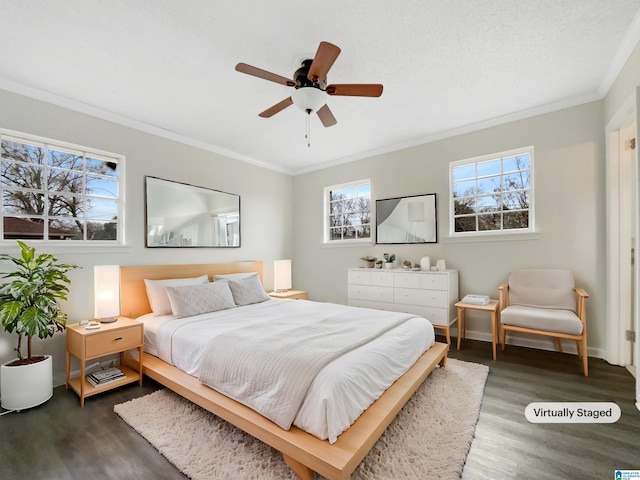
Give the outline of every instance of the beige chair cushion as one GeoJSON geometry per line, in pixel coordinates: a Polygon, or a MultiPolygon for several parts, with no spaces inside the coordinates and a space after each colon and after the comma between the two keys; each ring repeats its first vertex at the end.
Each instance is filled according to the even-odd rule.
{"type": "Polygon", "coordinates": [[[509,304],[550,309],[570,310],[575,313],[577,308],[574,277],[570,270],[547,269],[529,269],[513,271],[509,277],[509,304]]]}
{"type": "Polygon", "coordinates": [[[567,310],[544,308],[540,308],[518,305],[510,305],[501,312],[500,322],[504,325],[510,325],[573,335],[582,335],[583,325],[579,318],[574,312],[567,310]]]}

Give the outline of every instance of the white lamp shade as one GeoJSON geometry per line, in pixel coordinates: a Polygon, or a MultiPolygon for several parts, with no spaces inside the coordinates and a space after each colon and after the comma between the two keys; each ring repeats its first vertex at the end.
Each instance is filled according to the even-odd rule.
{"type": "Polygon", "coordinates": [[[120,269],[118,265],[96,265],[94,268],[94,292],[95,318],[106,318],[115,317],[120,314],[120,269]]]}
{"type": "Polygon", "coordinates": [[[274,263],[274,290],[279,291],[291,289],[292,284],[291,279],[291,260],[275,260],[274,263]]]}

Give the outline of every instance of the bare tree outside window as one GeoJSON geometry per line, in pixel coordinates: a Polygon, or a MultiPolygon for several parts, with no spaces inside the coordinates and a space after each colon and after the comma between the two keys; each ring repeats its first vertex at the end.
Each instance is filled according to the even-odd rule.
{"type": "Polygon", "coordinates": [[[529,147],[524,149],[453,163],[451,167],[452,217],[452,234],[515,231],[529,231],[533,229],[531,213],[532,205],[532,184],[533,148],[529,147]]]}
{"type": "Polygon", "coordinates": [[[336,241],[348,241],[368,239],[371,237],[371,193],[370,182],[367,180],[325,188],[325,194],[328,215],[326,220],[328,228],[325,241],[329,242],[336,241]]]}
{"type": "Polygon", "coordinates": [[[82,147],[64,147],[30,136],[20,137],[15,134],[0,131],[1,150],[0,169],[0,186],[2,190],[2,203],[3,239],[49,240],[118,241],[119,177],[121,157],[91,151],[82,147]]]}

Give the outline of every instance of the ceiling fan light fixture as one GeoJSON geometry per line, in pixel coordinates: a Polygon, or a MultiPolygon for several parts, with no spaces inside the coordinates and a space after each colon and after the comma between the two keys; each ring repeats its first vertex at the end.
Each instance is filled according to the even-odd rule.
{"type": "Polygon", "coordinates": [[[293,103],[305,113],[316,112],[324,105],[326,104],[326,95],[324,91],[314,87],[303,87],[295,89],[291,96],[293,103]]]}

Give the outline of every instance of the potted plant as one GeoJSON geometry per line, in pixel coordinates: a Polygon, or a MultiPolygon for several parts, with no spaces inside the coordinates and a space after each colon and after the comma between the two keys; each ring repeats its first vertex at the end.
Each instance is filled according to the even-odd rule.
{"type": "Polygon", "coordinates": [[[377,260],[375,263],[375,268],[382,268],[383,262],[384,264],[383,260],[377,260]]]}
{"type": "Polygon", "coordinates": [[[382,256],[384,256],[385,262],[385,268],[388,269],[393,269],[395,260],[395,254],[386,253],[382,256]]]}
{"type": "Polygon", "coordinates": [[[20,410],[36,406],[48,400],[53,395],[53,367],[51,355],[37,356],[32,354],[32,340],[34,336],[43,339],[52,336],[58,331],[64,331],[67,315],[61,311],[58,302],[67,298],[70,281],[66,274],[70,270],[78,266],[58,263],[58,259],[48,253],[36,256],[35,249],[17,240],[22,253],[16,257],[0,253],[0,260],[10,261],[17,267],[14,271],[2,273],[2,278],[9,280],[0,286],[0,321],[7,333],[16,333],[18,337],[16,350],[18,358],[8,362],[0,366],[0,388],[2,396],[2,407],[9,410],[20,410]],[[23,354],[23,341],[26,337],[27,355],[23,354]]]}
{"type": "Polygon", "coordinates": [[[377,260],[376,257],[369,256],[365,256],[360,258],[365,262],[367,268],[373,268],[376,261],[377,260]]]}

